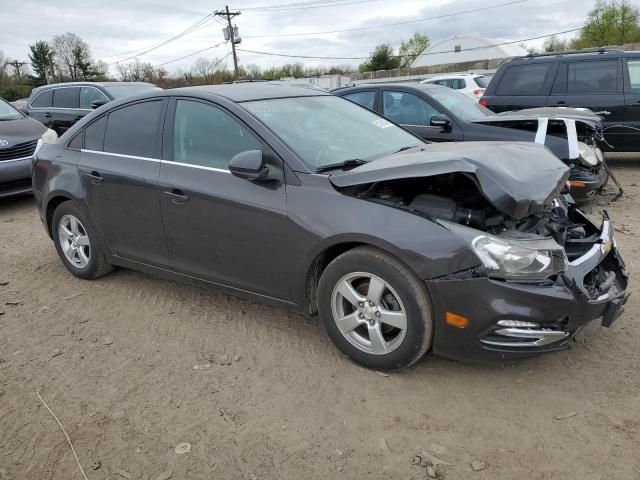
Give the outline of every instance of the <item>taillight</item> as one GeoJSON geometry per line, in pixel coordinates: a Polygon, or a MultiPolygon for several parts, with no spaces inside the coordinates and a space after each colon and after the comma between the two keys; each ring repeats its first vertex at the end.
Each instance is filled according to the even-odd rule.
{"type": "Polygon", "coordinates": [[[473,90],[473,95],[477,97],[481,97],[484,94],[485,90],[486,89],[475,89],[477,90],[473,90]]]}
{"type": "Polygon", "coordinates": [[[479,102],[479,103],[481,106],[486,107],[488,106],[488,102],[484,99],[481,99],[479,102]]]}

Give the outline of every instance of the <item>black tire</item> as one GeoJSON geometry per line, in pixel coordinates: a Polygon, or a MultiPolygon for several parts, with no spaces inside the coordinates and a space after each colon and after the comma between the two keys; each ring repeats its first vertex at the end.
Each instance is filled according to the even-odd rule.
{"type": "Polygon", "coordinates": [[[55,247],[60,258],[67,269],[75,276],[87,280],[91,280],[107,274],[114,269],[108,261],[107,252],[100,236],[81,207],[72,201],[67,201],[60,204],[53,213],[51,232],[55,247]],[[59,234],[59,228],[61,221],[67,215],[72,215],[80,221],[85,232],[89,239],[90,245],[90,252],[88,264],[82,268],[73,264],[66,256],[62,249],[59,234]]]}
{"type": "Polygon", "coordinates": [[[322,273],[318,288],[318,312],[325,331],[337,347],[354,362],[365,367],[382,371],[396,371],[409,367],[421,358],[431,348],[433,332],[433,324],[431,303],[425,286],[410,270],[393,257],[377,249],[369,247],[357,247],[341,255],[332,261],[322,273]],[[388,353],[378,354],[369,353],[354,346],[339,329],[334,318],[332,298],[334,289],[340,280],[356,272],[366,272],[377,276],[389,285],[400,298],[406,317],[406,332],[396,348],[388,353]]]}

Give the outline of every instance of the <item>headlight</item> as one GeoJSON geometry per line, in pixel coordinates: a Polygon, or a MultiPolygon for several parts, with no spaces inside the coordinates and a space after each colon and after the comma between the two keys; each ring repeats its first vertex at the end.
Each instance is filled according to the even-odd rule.
{"type": "Polygon", "coordinates": [[[42,135],[41,140],[42,138],[42,143],[47,144],[53,144],[57,142],[58,137],[57,133],[53,130],[51,129],[47,129],[47,131],[42,135]]]}
{"type": "Polygon", "coordinates": [[[580,159],[582,163],[588,166],[594,166],[601,162],[603,157],[601,150],[599,148],[590,146],[582,142],[578,142],[578,148],[580,159]]]}
{"type": "Polygon", "coordinates": [[[517,240],[498,237],[450,222],[439,220],[441,224],[451,231],[469,242],[472,249],[493,277],[521,279],[543,279],[566,270],[567,261],[564,249],[552,239],[545,239],[517,240]]]}

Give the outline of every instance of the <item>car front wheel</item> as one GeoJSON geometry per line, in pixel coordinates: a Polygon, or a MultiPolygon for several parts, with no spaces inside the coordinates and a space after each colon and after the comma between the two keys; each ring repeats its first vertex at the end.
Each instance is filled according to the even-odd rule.
{"type": "Polygon", "coordinates": [[[339,256],[328,265],[321,276],[318,289],[318,308],[321,321],[328,335],[340,350],[360,365],[377,370],[395,371],[408,367],[421,358],[431,346],[433,327],[430,301],[424,285],[412,272],[390,255],[371,247],[358,247],[339,256]]]}

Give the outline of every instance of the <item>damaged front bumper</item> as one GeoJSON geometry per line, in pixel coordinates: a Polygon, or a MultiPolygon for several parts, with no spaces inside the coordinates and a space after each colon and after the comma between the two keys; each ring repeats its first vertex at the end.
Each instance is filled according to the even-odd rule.
{"type": "MultiPolygon", "coordinates": [[[[626,290],[628,279],[624,263],[617,249],[610,220],[605,213],[598,237],[591,245],[587,252],[569,262],[568,268],[552,281],[528,283],[498,280],[470,273],[466,279],[464,274],[426,281],[434,306],[435,330],[433,348],[435,354],[449,358],[466,361],[496,360],[529,356],[568,348],[576,334],[590,321],[601,317],[603,326],[608,327],[621,315],[629,295],[626,290]],[[469,323],[463,328],[448,324],[446,320],[447,312],[466,318],[469,323]]],[[[586,217],[580,214],[585,222],[596,228],[586,217]]]]}
{"type": "Polygon", "coordinates": [[[596,168],[589,169],[581,166],[576,166],[572,168],[569,178],[569,182],[571,187],[570,191],[575,200],[580,201],[584,201],[601,192],[608,182],[609,178],[609,173],[602,163],[596,168]]]}

